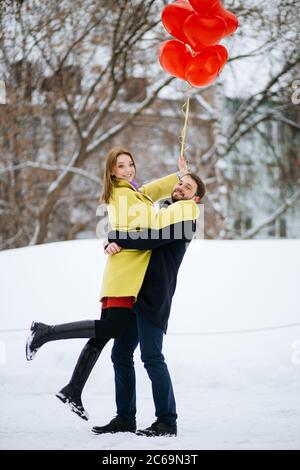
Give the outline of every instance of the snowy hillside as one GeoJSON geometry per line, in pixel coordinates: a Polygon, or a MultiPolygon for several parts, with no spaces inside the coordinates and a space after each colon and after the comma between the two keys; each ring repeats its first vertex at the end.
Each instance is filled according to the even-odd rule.
{"type": "MultiPolygon", "coordinates": [[[[100,240],[80,240],[0,252],[0,297],[1,319],[0,346],[0,404],[0,449],[226,449],[300,449],[300,295],[300,240],[212,241],[193,241],[189,248],[180,271],[164,352],[173,380],[179,417],[177,438],[148,438],[127,434],[95,436],[90,432],[91,426],[105,424],[115,415],[113,374],[109,347],[104,351],[86,387],[82,402],[91,415],[88,422],[81,421],[53,396],[68,380],[77,357],[85,340],[72,340],[46,344],[31,364],[25,360],[24,348],[29,326],[33,320],[55,323],[90,318],[98,318],[100,309],[98,299],[105,258],[100,240]]],[[[149,380],[136,352],[138,408],[138,427],[146,427],[155,420],[149,380]]]]}

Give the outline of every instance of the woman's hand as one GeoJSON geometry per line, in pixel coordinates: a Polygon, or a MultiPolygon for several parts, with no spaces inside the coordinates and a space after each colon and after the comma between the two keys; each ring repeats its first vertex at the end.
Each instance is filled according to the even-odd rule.
{"type": "Polygon", "coordinates": [[[120,246],[113,242],[106,246],[105,253],[109,255],[113,255],[118,253],[123,249],[120,246]]]}
{"type": "Polygon", "coordinates": [[[178,165],[180,176],[181,177],[188,173],[188,168],[187,163],[184,157],[185,156],[180,156],[178,160],[178,165]]]}

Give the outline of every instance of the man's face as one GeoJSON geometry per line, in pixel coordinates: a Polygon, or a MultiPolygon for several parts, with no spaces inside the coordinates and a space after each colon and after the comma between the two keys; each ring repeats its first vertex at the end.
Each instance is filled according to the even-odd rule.
{"type": "Polygon", "coordinates": [[[199,198],[196,194],[197,190],[197,185],[195,181],[188,175],[187,175],[183,177],[182,177],[180,181],[174,186],[171,196],[173,202],[179,201],[182,200],[190,200],[194,198],[195,202],[199,202],[199,198]]]}

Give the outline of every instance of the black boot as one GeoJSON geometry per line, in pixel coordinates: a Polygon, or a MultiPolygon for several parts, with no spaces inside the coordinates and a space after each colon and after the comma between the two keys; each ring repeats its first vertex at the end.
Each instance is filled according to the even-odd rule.
{"type": "Polygon", "coordinates": [[[177,425],[176,423],[171,425],[158,420],[155,422],[149,427],[143,430],[139,430],[135,433],[138,435],[143,436],[153,437],[151,436],[176,436],[177,434],[177,425]]]}
{"type": "Polygon", "coordinates": [[[31,326],[31,336],[27,339],[26,346],[26,356],[27,360],[32,360],[40,347],[47,342],[63,339],[80,338],[93,338],[96,336],[95,329],[95,320],[86,320],[84,321],[80,321],[56,325],[48,325],[41,323],[33,322],[31,326]]]}
{"type": "Polygon", "coordinates": [[[79,390],[72,384],[68,384],[57,393],[56,396],[58,398],[64,403],[68,405],[71,410],[76,414],[83,419],[87,421],[89,418],[89,414],[84,408],[81,399],[81,390],[79,390]]]}
{"type": "Polygon", "coordinates": [[[88,420],[89,416],[88,412],[84,408],[81,399],[82,391],[89,376],[104,346],[110,339],[92,339],[87,342],[82,351],[79,357],[72,375],[70,382],[57,393],[56,397],[69,406],[71,410],[83,419],[88,420]]]}
{"type": "Polygon", "coordinates": [[[92,432],[96,434],[114,433],[121,432],[128,432],[135,433],[136,429],[136,425],[135,422],[131,423],[126,422],[128,421],[124,421],[119,417],[117,416],[111,420],[107,425],[103,426],[96,426],[92,428],[92,432]]]}

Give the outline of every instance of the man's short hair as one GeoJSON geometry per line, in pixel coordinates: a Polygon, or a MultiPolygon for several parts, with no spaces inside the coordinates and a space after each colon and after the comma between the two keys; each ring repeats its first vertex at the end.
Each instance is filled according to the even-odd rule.
{"type": "Polygon", "coordinates": [[[206,188],[205,184],[198,175],[197,175],[193,173],[188,173],[187,175],[191,177],[195,182],[197,186],[197,190],[195,195],[199,197],[200,199],[201,200],[204,196],[206,192],[206,188]]]}

